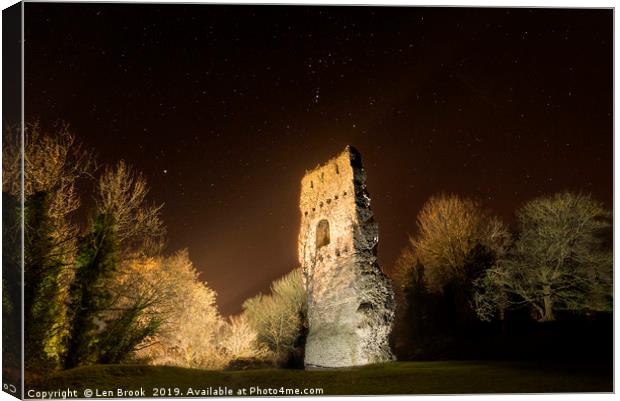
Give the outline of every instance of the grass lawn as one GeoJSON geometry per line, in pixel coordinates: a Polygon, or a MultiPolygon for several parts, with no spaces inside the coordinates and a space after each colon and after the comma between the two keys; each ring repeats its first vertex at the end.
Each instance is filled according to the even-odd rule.
{"type": "Polygon", "coordinates": [[[227,386],[236,396],[239,389],[245,388],[249,396],[251,387],[270,388],[323,388],[323,395],[348,394],[400,394],[497,393],[588,392],[613,392],[612,367],[590,364],[539,364],[531,362],[447,361],[429,362],[398,362],[355,368],[310,371],[274,369],[239,371],[212,371],[159,366],[127,365],[106,365],[83,367],[61,372],[27,386],[26,389],[45,390],[71,389],[78,390],[78,397],[83,398],[83,389],[112,390],[115,397],[118,388],[129,390],[143,388],[147,397],[153,397],[153,388],[163,388],[175,394],[173,389],[178,388],[177,394],[185,396],[201,394],[188,394],[188,388],[200,390],[227,386]]]}

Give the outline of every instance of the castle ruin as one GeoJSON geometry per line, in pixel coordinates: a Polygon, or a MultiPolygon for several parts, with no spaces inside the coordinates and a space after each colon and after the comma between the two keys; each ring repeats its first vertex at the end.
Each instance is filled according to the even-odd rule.
{"type": "Polygon", "coordinates": [[[299,239],[299,258],[304,274],[307,296],[309,330],[306,341],[305,356],[305,367],[347,367],[387,361],[394,358],[389,346],[388,339],[394,315],[394,296],[389,279],[381,270],[377,263],[376,252],[378,240],[378,227],[370,207],[370,199],[365,185],[366,175],[361,163],[361,155],[353,147],[347,146],[343,152],[326,163],[306,173],[302,181],[300,201],[301,217],[301,227],[299,239]]]}

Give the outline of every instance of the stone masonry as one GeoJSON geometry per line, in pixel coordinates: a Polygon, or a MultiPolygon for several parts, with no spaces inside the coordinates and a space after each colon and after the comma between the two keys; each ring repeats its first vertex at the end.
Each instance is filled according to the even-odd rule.
{"type": "Polygon", "coordinates": [[[361,155],[352,147],[348,146],[343,152],[326,163],[306,173],[303,179],[300,198],[301,222],[299,241],[299,259],[304,272],[307,295],[309,328],[305,351],[305,367],[347,367],[387,361],[394,358],[389,346],[388,339],[394,315],[394,296],[390,281],[378,266],[376,255],[378,239],[378,227],[374,220],[365,184],[366,175],[361,163],[361,155]]]}

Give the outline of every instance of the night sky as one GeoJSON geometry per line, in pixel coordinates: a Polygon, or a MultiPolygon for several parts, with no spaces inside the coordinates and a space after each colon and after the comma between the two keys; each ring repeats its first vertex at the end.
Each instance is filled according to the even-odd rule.
{"type": "Polygon", "coordinates": [[[380,232],[379,261],[387,272],[415,227],[415,217],[427,198],[442,191],[474,197],[512,224],[515,209],[533,197],[566,189],[588,191],[611,208],[613,195],[612,44],[612,10],[404,8],[351,7],[62,4],[26,3],[25,108],[27,120],[49,125],[57,121],[68,121],[76,135],[107,164],[124,158],[149,178],[152,201],[165,203],[163,217],[168,229],[168,252],[187,247],[203,279],[218,292],[222,313],[237,313],[243,300],[265,290],[273,279],[297,266],[298,202],[300,180],[305,171],[341,151],[348,143],[360,150],[368,176],[368,187],[380,232]]]}

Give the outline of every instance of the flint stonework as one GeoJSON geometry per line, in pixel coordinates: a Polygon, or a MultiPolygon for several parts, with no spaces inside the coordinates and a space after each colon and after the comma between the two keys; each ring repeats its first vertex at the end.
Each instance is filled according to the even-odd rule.
{"type": "Polygon", "coordinates": [[[376,255],[378,239],[378,227],[370,207],[370,199],[365,185],[366,175],[361,163],[361,155],[349,145],[341,154],[303,176],[300,200],[301,222],[299,241],[299,258],[304,274],[307,296],[309,329],[305,349],[305,367],[340,367],[355,366],[388,361],[394,359],[388,340],[394,316],[394,296],[390,281],[378,265],[376,255]]]}

